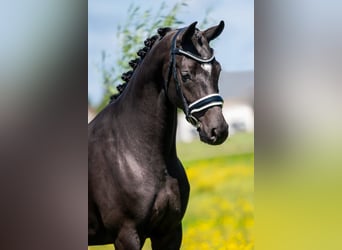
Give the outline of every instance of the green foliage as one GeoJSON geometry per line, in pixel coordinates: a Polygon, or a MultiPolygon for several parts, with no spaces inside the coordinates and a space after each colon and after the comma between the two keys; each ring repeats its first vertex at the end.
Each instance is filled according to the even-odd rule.
{"type": "MultiPolygon", "coordinates": [[[[109,53],[102,51],[100,70],[102,73],[102,81],[105,91],[105,93],[100,104],[97,109],[99,111],[107,105],[110,96],[117,93],[116,86],[122,83],[121,74],[129,70],[130,70],[129,61],[137,57],[137,51],[143,47],[143,41],[147,38],[157,34],[157,29],[161,27],[178,27],[184,24],[184,23],[179,17],[180,12],[188,6],[188,0],[180,0],[172,6],[167,5],[166,1],[163,1],[156,10],[148,9],[144,9],[140,6],[134,3],[129,6],[127,13],[127,18],[125,22],[117,26],[116,36],[119,42],[119,46],[116,55],[116,60],[113,62],[109,53]]],[[[207,9],[204,18],[200,22],[199,27],[202,28],[212,22],[208,17],[211,9],[207,9]]]]}
{"type": "Polygon", "coordinates": [[[179,12],[188,5],[186,0],[182,0],[169,7],[164,0],[157,10],[153,12],[151,9],[145,9],[133,3],[129,6],[127,16],[125,23],[118,25],[116,36],[119,42],[119,47],[116,58],[115,65],[110,61],[110,57],[108,53],[104,51],[102,53],[101,64],[102,80],[105,90],[105,94],[101,103],[98,108],[99,111],[108,103],[109,97],[117,92],[116,87],[115,86],[121,83],[121,74],[131,69],[128,62],[137,57],[137,51],[143,46],[143,42],[146,38],[158,33],[157,29],[161,27],[167,27],[178,26],[184,23],[178,18],[179,12]]]}
{"type": "Polygon", "coordinates": [[[128,10],[128,16],[126,21],[123,25],[119,25],[117,31],[117,37],[120,42],[121,46],[122,52],[117,61],[119,68],[124,71],[129,69],[128,61],[135,57],[138,50],[142,45],[144,40],[148,37],[154,35],[159,27],[165,27],[183,24],[183,22],[178,19],[177,15],[181,9],[183,7],[187,6],[186,0],[181,0],[183,1],[177,2],[169,11],[166,4],[167,3],[162,2],[159,8],[154,16],[150,9],[146,10],[142,10],[140,6],[138,6],[131,4],[128,10]]]}

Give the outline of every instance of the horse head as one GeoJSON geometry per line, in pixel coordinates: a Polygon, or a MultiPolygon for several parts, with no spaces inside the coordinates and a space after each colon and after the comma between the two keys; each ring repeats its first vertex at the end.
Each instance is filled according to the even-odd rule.
{"type": "Polygon", "coordinates": [[[223,116],[222,111],[223,99],[219,94],[218,83],[221,67],[214,57],[214,51],[209,45],[211,41],[220,35],[224,28],[224,23],[222,20],[219,25],[210,28],[203,31],[198,30],[196,27],[197,22],[195,22],[188,27],[171,32],[170,37],[171,47],[168,66],[165,70],[167,79],[165,88],[169,99],[172,103],[183,110],[188,121],[197,128],[201,140],[206,143],[213,145],[217,145],[223,143],[228,136],[228,125],[223,116]]]}

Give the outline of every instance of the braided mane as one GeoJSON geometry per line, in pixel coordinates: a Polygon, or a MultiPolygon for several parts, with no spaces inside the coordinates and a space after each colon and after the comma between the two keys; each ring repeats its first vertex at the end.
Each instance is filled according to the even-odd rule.
{"type": "Polygon", "coordinates": [[[133,69],[122,74],[121,79],[125,82],[121,84],[120,84],[116,87],[118,91],[119,92],[115,94],[110,97],[110,103],[111,103],[117,99],[121,94],[124,90],[129,82],[134,72],[134,71],[137,67],[143,60],[146,55],[150,50],[154,44],[157,40],[162,38],[166,35],[165,34],[172,30],[168,27],[163,27],[165,28],[159,28],[157,32],[158,32],[158,34],[146,39],[144,42],[145,47],[144,47],[137,52],[137,54],[139,57],[134,59],[129,62],[130,67],[133,69]]]}

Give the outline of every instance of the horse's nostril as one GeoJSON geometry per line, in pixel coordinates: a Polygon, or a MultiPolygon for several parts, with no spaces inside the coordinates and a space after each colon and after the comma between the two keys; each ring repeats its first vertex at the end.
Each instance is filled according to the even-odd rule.
{"type": "Polygon", "coordinates": [[[211,132],[211,136],[214,137],[218,136],[217,135],[217,129],[215,128],[213,128],[211,132]]]}

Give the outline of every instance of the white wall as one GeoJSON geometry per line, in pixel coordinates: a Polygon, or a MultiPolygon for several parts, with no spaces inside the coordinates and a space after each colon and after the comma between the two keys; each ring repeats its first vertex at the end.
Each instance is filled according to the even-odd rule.
{"type": "Polygon", "coordinates": [[[233,134],[239,132],[250,132],[254,131],[254,114],[253,110],[250,106],[243,104],[237,104],[239,105],[225,106],[223,109],[223,114],[225,118],[229,125],[229,130],[230,134],[233,134]]]}
{"type": "MultiPolygon", "coordinates": [[[[223,108],[223,114],[226,120],[229,125],[229,131],[230,135],[240,132],[250,132],[254,131],[254,114],[253,109],[249,106],[245,104],[225,104],[223,108]]],[[[179,113],[178,118],[177,140],[184,142],[190,142],[195,139],[198,135],[196,129],[192,126],[185,120],[185,116],[183,113],[179,113]]]]}

